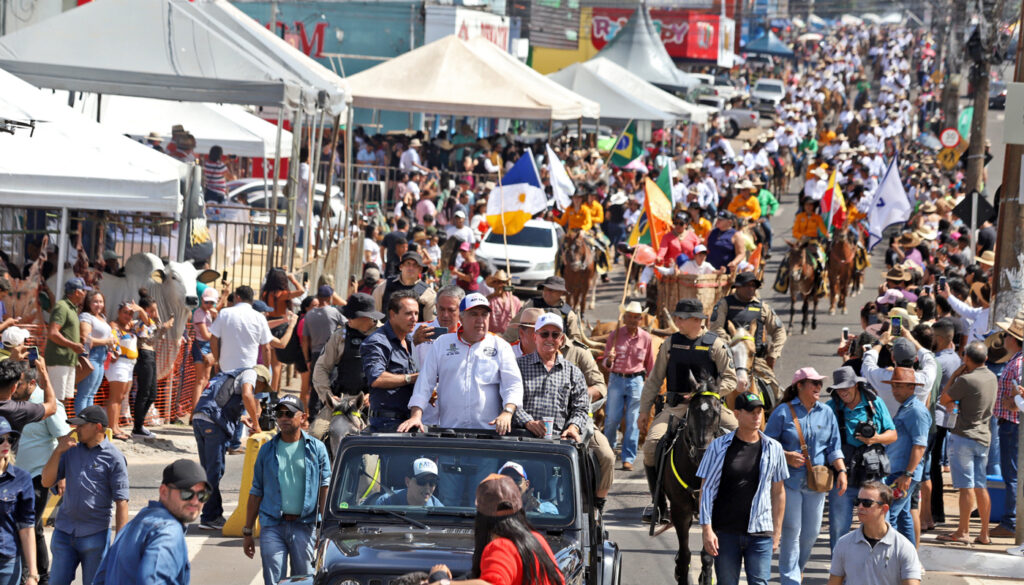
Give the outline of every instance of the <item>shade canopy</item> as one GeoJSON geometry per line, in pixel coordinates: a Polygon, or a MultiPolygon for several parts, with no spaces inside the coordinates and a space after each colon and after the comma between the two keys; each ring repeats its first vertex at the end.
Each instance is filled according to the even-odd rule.
{"type": "Polygon", "coordinates": [[[574,64],[557,72],[548,75],[549,78],[581,94],[595,97],[601,105],[602,119],[619,120],[644,120],[659,121],[683,119],[699,124],[707,123],[709,108],[689,103],[655,86],[617,64],[603,57],[596,57],[586,62],[574,64]]]}
{"type": "Polygon", "coordinates": [[[571,91],[550,80],[482,37],[466,40],[450,35],[401,55],[347,78],[355,107],[395,111],[498,118],[541,119],[564,120],[582,118],[596,118],[601,114],[598,104],[571,91]]]}
{"type": "Polygon", "coordinates": [[[314,111],[319,105],[337,112],[344,108],[345,82],[339,78],[329,79],[324,68],[222,0],[106,0],[83,5],[0,38],[0,67],[40,87],[174,100],[277,106],[314,111]]]}
{"type": "Polygon", "coordinates": [[[35,122],[35,130],[18,129],[12,134],[0,133],[0,203],[10,206],[130,211],[178,213],[181,200],[179,182],[188,170],[186,166],[167,156],[102,126],[61,104],[15,76],[0,69],[0,111],[5,118],[21,122],[35,122]]]}
{"type": "Polygon", "coordinates": [[[770,55],[791,58],[795,56],[793,51],[775,35],[772,31],[768,30],[767,32],[748,42],[742,49],[745,53],[754,54],[770,55]]]}
{"type": "MultiPolygon", "coordinates": [[[[159,134],[164,142],[170,141],[172,125],[180,124],[196,138],[195,152],[205,154],[215,145],[221,146],[225,154],[273,159],[275,154],[277,126],[254,115],[237,105],[173,101],[108,95],[98,100],[95,94],[91,94],[75,104],[74,109],[95,120],[99,100],[99,119],[102,125],[120,134],[143,140],[151,131],[159,134]]],[[[281,148],[282,156],[287,157],[291,150],[292,133],[282,129],[281,148]]]]}
{"type": "Polygon", "coordinates": [[[641,3],[634,14],[627,23],[597,55],[608,59],[647,81],[658,86],[676,90],[689,91],[700,85],[700,80],[678,69],[666,49],[645,5],[641,3]]]}

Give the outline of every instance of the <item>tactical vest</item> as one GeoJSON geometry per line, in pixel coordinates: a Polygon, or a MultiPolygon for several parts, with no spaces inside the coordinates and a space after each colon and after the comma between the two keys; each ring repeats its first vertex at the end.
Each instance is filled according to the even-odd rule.
{"type": "Polygon", "coordinates": [[[680,333],[673,334],[670,338],[669,360],[666,377],[668,393],[691,393],[697,389],[690,387],[689,376],[690,372],[699,383],[703,375],[717,380],[719,373],[716,364],[710,354],[711,349],[718,336],[712,332],[706,332],[696,340],[691,340],[680,333]]]}
{"type": "Polygon", "coordinates": [[[362,369],[361,346],[367,335],[353,328],[346,325],[344,342],[340,358],[333,368],[331,375],[331,386],[332,392],[335,396],[348,395],[356,395],[368,389],[362,369]]]}
{"type": "Polygon", "coordinates": [[[727,308],[726,321],[732,323],[737,327],[746,327],[755,340],[756,351],[755,356],[763,358],[767,353],[767,345],[764,340],[765,334],[764,330],[763,307],[762,301],[756,298],[747,303],[741,301],[733,293],[725,298],[727,308]]]}
{"type": "Polygon", "coordinates": [[[541,296],[534,299],[533,306],[535,308],[540,308],[546,312],[550,312],[560,314],[565,322],[564,325],[567,325],[567,317],[572,311],[572,307],[567,303],[563,302],[561,306],[552,306],[547,304],[541,296]]]}
{"type": "Polygon", "coordinates": [[[396,292],[407,290],[411,290],[415,293],[419,307],[420,315],[424,315],[426,307],[425,303],[421,299],[422,295],[428,290],[428,285],[421,280],[417,280],[417,282],[410,286],[402,283],[399,277],[394,277],[386,281],[385,288],[382,295],[382,309],[386,315],[389,300],[391,295],[396,292]]]}

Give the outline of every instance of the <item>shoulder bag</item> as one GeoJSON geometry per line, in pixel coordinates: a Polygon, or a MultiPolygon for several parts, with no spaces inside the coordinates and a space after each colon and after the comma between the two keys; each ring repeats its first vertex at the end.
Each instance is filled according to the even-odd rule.
{"type": "Polygon", "coordinates": [[[805,459],[805,464],[807,468],[807,485],[810,490],[822,493],[829,492],[833,486],[834,478],[829,467],[822,465],[812,465],[811,458],[802,430],[801,426],[792,403],[789,403],[788,406],[791,412],[800,443],[801,451],[805,459]]]}

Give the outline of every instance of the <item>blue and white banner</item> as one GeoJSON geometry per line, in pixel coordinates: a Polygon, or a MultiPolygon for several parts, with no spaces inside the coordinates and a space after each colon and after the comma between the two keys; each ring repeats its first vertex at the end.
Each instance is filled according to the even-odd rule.
{"type": "Polygon", "coordinates": [[[867,225],[869,233],[869,251],[883,239],[882,232],[891,225],[904,223],[909,220],[912,210],[912,204],[906,192],[899,176],[897,160],[894,156],[887,169],[884,176],[872,199],[867,218],[867,225]]]}

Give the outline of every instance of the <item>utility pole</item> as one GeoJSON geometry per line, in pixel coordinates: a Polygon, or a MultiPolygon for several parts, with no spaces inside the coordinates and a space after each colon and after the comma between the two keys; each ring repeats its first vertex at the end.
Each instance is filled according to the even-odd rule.
{"type": "Polygon", "coordinates": [[[963,0],[951,1],[952,6],[945,9],[950,16],[948,39],[948,48],[946,65],[947,79],[942,91],[941,102],[945,127],[956,126],[959,110],[959,91],[963,61],[963,26],[967,19],[967,2],[963,0]]]}
{"type": "MultiPolygon", "coordinates": [[[[981,192],[984,162],[985,137],[989,102],[988,98],[991,75],[991,66],[995,53],[998,35],[998,24],[1003,12],[1004,0],[983,0],[983,9],[976,32],[980,41],[980,55],[974,55],[975,59],[970,71],[970,77],[974,90],[974,99],[969,148],[967,154],[965,189],[969,193],[973,191],[981,192]]],[[[967,43],[970,52],[971,43],[967,43]]]]}

